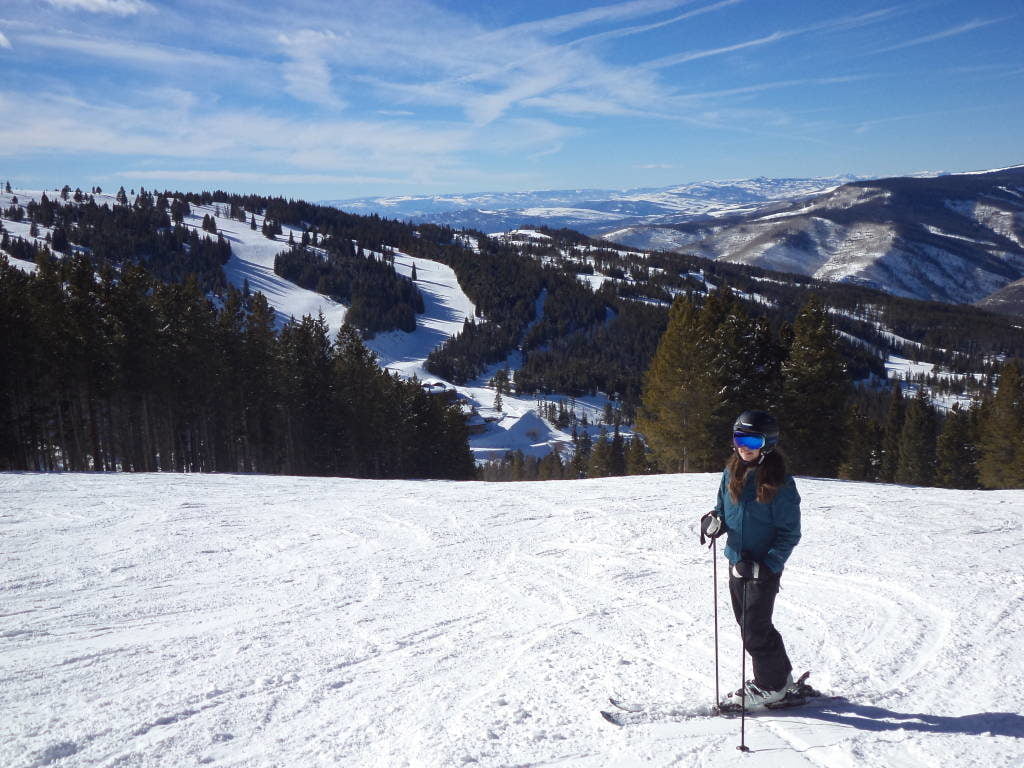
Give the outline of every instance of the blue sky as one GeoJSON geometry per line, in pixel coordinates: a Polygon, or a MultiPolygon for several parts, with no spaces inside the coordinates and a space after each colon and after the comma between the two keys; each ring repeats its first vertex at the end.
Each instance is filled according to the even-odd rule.
{"type": "Polygon", "coordinates": [[[234,190],[316,199],[446,192],[592,187],[619,188],[754,176],[891,175],[923,170],[972,170],[1024,163],[1024,2],[1020,0],[946,0],[842,2],[835,0],[629,0],[625,2],[418,0],[253,0],[4,0],[0,15],[0,175],[23,187],[89,186],[234,190]]]}

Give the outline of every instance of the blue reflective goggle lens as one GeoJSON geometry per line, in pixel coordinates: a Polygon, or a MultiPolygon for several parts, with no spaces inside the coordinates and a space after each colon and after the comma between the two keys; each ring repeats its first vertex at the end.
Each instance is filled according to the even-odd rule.
{"type": "Polygon", "coordinates": [[[758,450],[763,448],[765,444],[765,437],[760,435],[755,435],[736,433],[733,437],[734,444],[738,447],[742,447],[751,450],[758,450]]]}

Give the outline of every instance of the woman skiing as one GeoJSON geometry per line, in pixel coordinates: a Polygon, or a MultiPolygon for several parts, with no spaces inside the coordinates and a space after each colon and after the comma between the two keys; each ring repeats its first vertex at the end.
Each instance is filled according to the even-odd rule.
{"type": "Polygon", "coordinates": [[[787,472],[784,459],[778,451],[779,427],[774,417],[764,411],[746,411],[736,419],[733,429],[733,452],[723,472],[715,509],[701,518],[702,541],[728,533],[725,554],[731,565],[729,582],[731,601],[744,646],[752,659],[754,679],[745,681],[743,688],[726,696],[721,705],[735,708],[744,697],[747,709],[757,709],[781,700],[793,686],[792,667],[781,636],[771,620],[785,562],[800,539],[800,498],[793,479],[787,472]]]}

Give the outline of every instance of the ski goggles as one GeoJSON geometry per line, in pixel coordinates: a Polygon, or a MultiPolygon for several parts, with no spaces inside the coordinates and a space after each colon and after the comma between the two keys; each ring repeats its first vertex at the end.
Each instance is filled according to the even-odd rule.
{"type": "Polygon", "coordinates": [[[759,435],[744,433],[734,433],[733,437],[733,441],[736,446],[751,450],[760,450],[765,446],[766,440],[763,435],[759,435]]]}

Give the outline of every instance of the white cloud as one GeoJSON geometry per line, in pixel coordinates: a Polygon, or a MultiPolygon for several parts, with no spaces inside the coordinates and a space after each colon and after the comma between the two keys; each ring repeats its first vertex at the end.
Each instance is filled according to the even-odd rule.
{"type": "Polygon", "coordinates": [[[775,32],[768,35],[732,45],[665,56],[648,62],[643,65],[644,69],[660,69],[700,59],[773,43],[780,41],[797,33],[796,31],[787,31],[783,32],[775,32]]]}
{"type": "Polygon", "coordinates": [[[243,61],[234,57],[188,49],[152,44],[138,43],[109,38],[102,38],[70,34],[45,35],[41,34],[20,35],[18,40],[35,46],[66,51],[102,58],[129,61],[136,64],[158,67],[204,66],[221,68],[242,66],[243,61]]]}
{"type": "Polygon", "coordinates": [[[330,31],[322,32],[306,29],[289,34],[279,34],[276,40],[290,60],[283,65],[283,74],[286,85],[286,91],[297,99],[338,109],[345,105],[332,91],[331,72],[327,59],[337,42],[336,36],[330,31]]]}
{"type": "Polygon", "coordinates": [[[649,69],[660,69],[696,60],[775,43],[796,36],[814,32],[823,32],[847,30],[879,22],[889,17],[895,12],[896,8],[888,8],[862,14],[832,19],[797,28],[776,31],[770,34],[736,44],[666,56],[644,63],[643,67],[649,69]]]}
{"type": "Polygon", "coordinates": [[[599,40],[629,36],[639,34],[683,21],[693,17],[712,12],[744,2],[744,0],[723,0],[720,2],[689,11],[664,20],[647,24],[621,28],[593,34],[573,41],[572,45],[595,42],[599,40]]]}
{"type": "Polygon", "coordinates": [[[916,38],[894,45],[872,51],[872,54],[889,52],[905,48],[924,44],[959,35],[1003,21],[1010,17],[988,19],[976,19],[966,23],[949,28],[940,32],[916,38]]]}
{"type": "Polygon", "coordinates": [[[998,110],[1000,107],[986,105],[954,109],[947,109],[893,116],[865,121],[857,125],[853,129],[855,133],[864,133],[875,126],[910,120],[930,119],[938,117],[948,117],[961,114],[994,110],[998,110]]]}
{"type": "Polygon", "coordinates": [[[105,13],[123,16],[134,15],[142,11],[152,9],[149,5],[141,0],[45,0],[51,5],[61,9],[72,10],[80,10],[97,13],[105,13]]]}
{"type": "Polygon", "coordinates": [[[268,183],[281,184],[373,184],[392,183],[396,179],[380,176],[366,176],[314,174],[238,172],[229,170],[170,169],[166,170],[128,170],[115,173],[116,177],[144,181],[158,181],[168,179],[214,183],[247,182],[264,184],[268,183]]]}
{"type": "Polygon", "coordinates": [[[633,1],[592,8],[582,11],[564,14],[535,21],[525,22],[498,30],[499,34],[513,33],[517,35],[525,33],[558,34],[599,23],[647,15],[691,4],[696,0],[631,0],[633,1]]]}
{"type": "Polygon", "coordinates": [[[735,95],[742,95],[792,87],[799,87],[811,85],[821,85],[844,84],[877,78],[877,75],[849,75],[832,77],[798,79],[783,81],[777,81],[749,86],[744,86],[714,91],[687,94],[685,98],[716,98],[735,95]]]}
{"type": "Polygon", "coordinates": [[[425,183],[442,178],[474,178],[473,171],[460,159],[466,151],[531,154],[552,149],[571,131],[544,120],[511,120],[479,129],[460,123],[389,120],[311,120],[305,115],[283,118],[252,110],[227,110],[198,114],[193,109],[184,120],[179,109],[188,105],[188,94],[181,94],[178,104],[155,103],[137,106],[103,105],[66,98],[0,92],[0,107],[6,118],[0,122],[0,157],[21,157],[34,154],[81,154],[132,157],[149,160],[164,158],[223,166],[266,167],[277,173],[306,175],[310,173],[372,178],[395,176],[425,183]]]}
{"type": "Polygon", "coordinates": [[[0,31],[0,48],[7,49],[11,49],[12,47],[10,42],[6,36],[0,31]]]}

